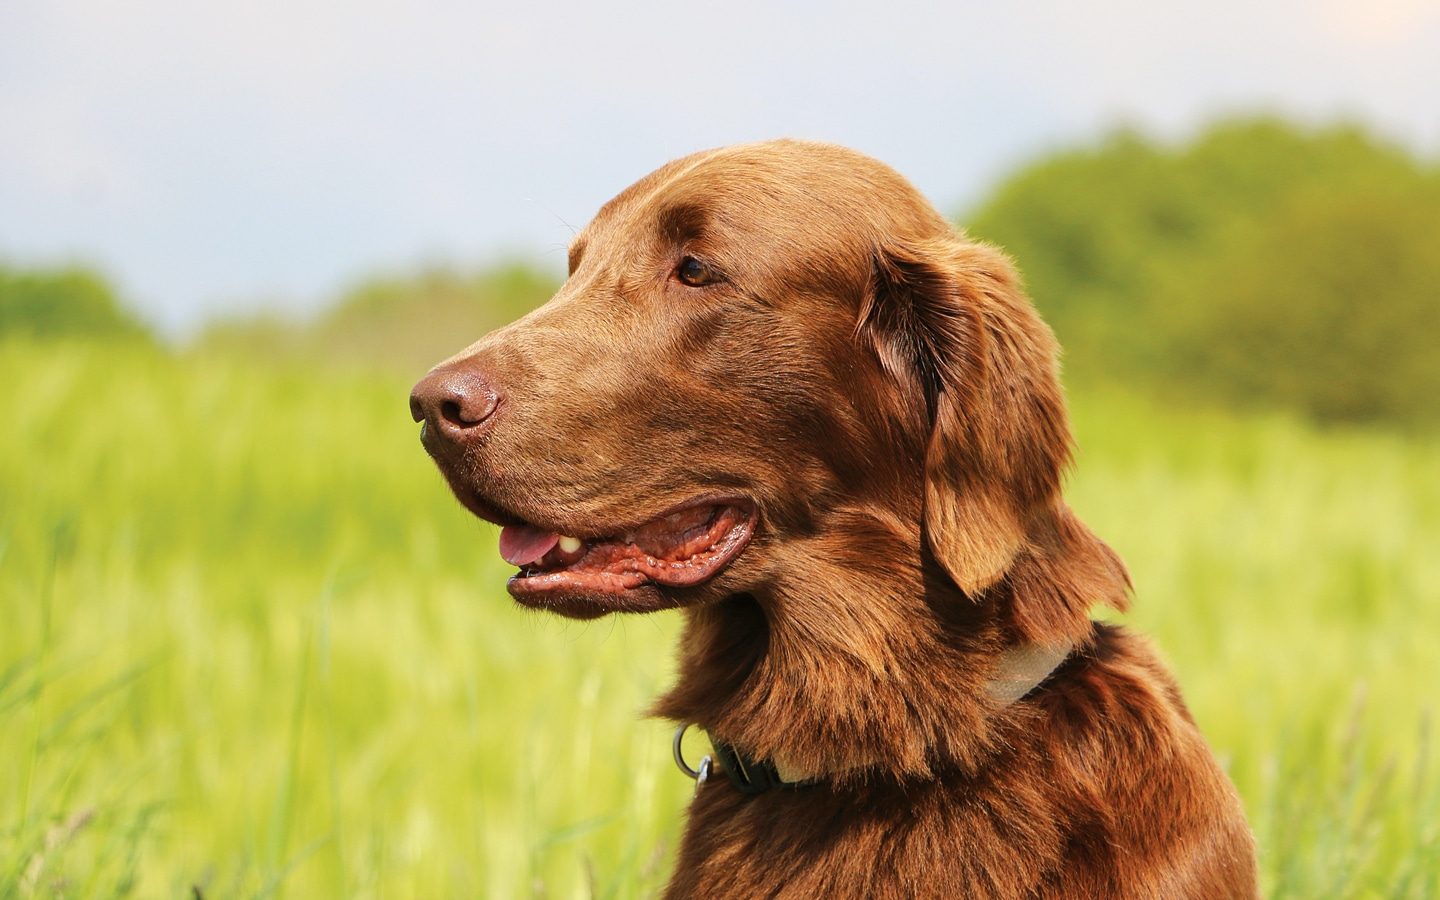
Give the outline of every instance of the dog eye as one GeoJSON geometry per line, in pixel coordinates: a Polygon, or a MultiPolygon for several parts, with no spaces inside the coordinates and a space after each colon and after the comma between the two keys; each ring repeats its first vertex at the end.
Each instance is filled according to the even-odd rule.
{"type": "Polygon", "coordinates": [[[676,270],[676,275],[682,283],[694,287],[707,285],[717,280],[714,272],[707,264],[693,257],[687,256],[681,260],[676,270]]]}

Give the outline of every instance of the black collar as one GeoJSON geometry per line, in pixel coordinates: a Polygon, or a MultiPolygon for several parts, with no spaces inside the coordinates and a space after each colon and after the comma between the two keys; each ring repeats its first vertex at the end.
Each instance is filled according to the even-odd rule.
{"type": "MultiPolygon", "coordinates": [[[[773,759],[754,759],[730,743],[712,738],[713,756],[702,756],[699,769],[692,769],[685,761],[681,747],[682,738],[689,726],[687,722],[678,727],[673,740],[673,752],[676,763],[685,774],[697,781],[697,790],[710,778],[716,763],[737,792],[749,796],[761,794],[775,788],[793,788],[816,784],[823,780],[823,775],[794,780],[783,779],[773,759]]],[[[1016,702],[1037,690],[1072,654],[1074,646],[1070,644],[1054,647],[1023,643],[1011,648],[1000,657],[986,691],[1002,708],[1016,702]]]]}
{"type": "Polygon", "coordinates": [[[797,787],[815,783],[811,781],[785,781],[780,775],[773,761],[752,759],[730,744],[718,740],[712,742],[716,762],[733,787],[742,794],[751,795],[763,793],[775,787],[797,787]]]}

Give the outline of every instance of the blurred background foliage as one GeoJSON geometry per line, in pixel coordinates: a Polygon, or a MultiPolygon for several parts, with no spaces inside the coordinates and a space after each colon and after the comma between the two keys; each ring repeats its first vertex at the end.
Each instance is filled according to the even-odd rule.
{"type": "Polygon", "coordinates": [[[122,305],[116,292],[101,274],[90,268],[74,265],[49,268],[18,267],[0,262],[0,336],[19,336],[35,338],[78,337],[149,341],[153,338],[135,315],[122,305]]]}
{"type": "MultiPolygon", "coordinates": [[[[1212,405],[1288,409],[1323,423],[1379,421],[1406,428],[1433,426],[1440,418],[1440,190],[1440,166],[1349,125],[1304,127],[1271,117],[1224,119],[1181,143],[1162,143],[1132,129],[1117,130],[1094,144],[1048,153],[1005,177],[986,200],[957,218],[972,236],[1000,244],[1018,261],[1034,300],[1060,337],[1071,383],[1119,382],[1161,398],[1212,405]]],[[[318,317],[297,320],[275,311],[214,321],[190,343],[199,350],[419,371],[548,298],[559,279],[528,262],[512,262],[473,270],[442,265],[368,278],[343,291],[318,317]]],[[[142,328],[98,273],[82,268],[30,270],[0,267],[0,333],[142,336],[142,328]]]]}
{"type": "Polygon", "coordinates": [[[1287,407],[1321,421],[1380,421],[1433,425],[1440,417],[1440,187],[1440,169],[1353,127],[1301,128],[1276,119],[1225,121],[1174,147],[1122,130],[1092,147],[1056,152],[1015,173],[966,222],[972,235],[999,243],[1019,262],[1034,299],[1059,336],[1072,380],[1119,380],[1171,396],[1233,405],[1287,407]]]}
{"type": "Polygon", "coordinates": [[[435,265],[407,274],[377,276],[360,282],[342,293],[335,303],[313,320],[298,321],[273,313],[221,320],[210,324],[194,343],[198,350],[301,361],[316,360],[419,373],[489,331],[517,318],[546,300],[558,285],[558,280],[529,264],[511,262],[473,271],[435,265]]]}

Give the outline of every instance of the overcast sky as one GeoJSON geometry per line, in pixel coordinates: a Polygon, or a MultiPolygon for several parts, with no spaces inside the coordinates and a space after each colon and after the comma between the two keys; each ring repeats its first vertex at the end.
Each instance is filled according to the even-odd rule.
{"type": "Polygon", "coordinates": [[[893,163],[946,211],[959,212],[1008,169],[1047,148],[1092,137],[1120,120],[1175,136],[1224,111],[1278,109],[1308,120],[1354,117],[1428,155],[1440,148],[1440,3],[1433,0],[1211,0],[1188,11],[1152,0],[833,4],[740,0],[712,5],[515,2],[504,4],[286,0],[0,0],[0,259],[29,263],[79,259],[101,265],[153,322],[182,331],[214,312],[260,303],[309,309],[364,273],[444,259],[467,264],[519,252],[560,270],[568,238],[610,195],[669,158],[708,146],[785,135],[843,142],[893,163]]]}

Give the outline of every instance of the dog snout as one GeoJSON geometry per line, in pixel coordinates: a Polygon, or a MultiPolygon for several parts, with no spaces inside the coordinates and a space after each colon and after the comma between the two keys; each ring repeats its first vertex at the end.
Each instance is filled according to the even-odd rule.
{"type": "Polygon", "coordinates": [[[413,420],[423,423],[422,438],[427,448],[434,452],[434,441],[463,443],[476,437],[481,433],[499,405],[500,397],[490,381],[478,372],[469,369],[441,368],[431,372],[416,384],[410,395],[410,407],[413,420]]]}

